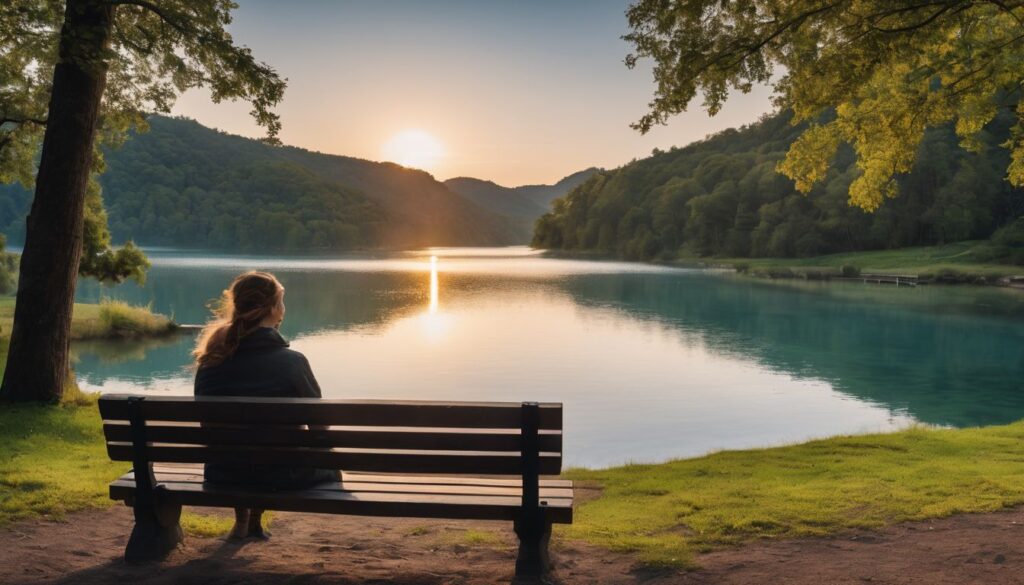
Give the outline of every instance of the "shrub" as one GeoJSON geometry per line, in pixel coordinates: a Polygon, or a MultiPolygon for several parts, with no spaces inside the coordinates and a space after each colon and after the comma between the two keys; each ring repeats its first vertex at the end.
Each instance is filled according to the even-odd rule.
{"type": "Polygon", "coordinates": [[[101,327],[111,334],[130,337],[138,335],[158,333],[169,331],[174,328],[173,323],[165,317],[152,313],[149,307],[134,306],[122,301],[105,299],[100,303],[99,316],[101,327]]]}
{"type": "Polygon", "coordinates": [[[993,255],[1004,262],[1019,265],[1024,265],[1024,217],[1020,217],[995,232],[991,239],[994,248],[993,255]]]}
{"type": "Polygon", "coordinates": [[[853,278],[861,276],[861,270],[859,267],[851,265],[842,265],[840,268],[840,272],[841,276],[848,278],[853,278]]]}

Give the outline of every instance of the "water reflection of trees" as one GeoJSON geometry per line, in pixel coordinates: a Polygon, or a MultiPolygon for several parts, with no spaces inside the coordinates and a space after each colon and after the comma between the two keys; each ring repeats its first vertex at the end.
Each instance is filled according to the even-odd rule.
{"type": "MultiPolygon", "coordinates": [[[[392,320],[426,308],[429,301],[429,273],[288,272],[276,273],[286,288],[287,314],[282,333],[287,337],[294,338],[319,332],[382,327],[392,320]]],[[[188,368],[195,335],[184,334],[176,337],[141,340],[112,340],[77,342],[72,346],[79,376],[93,384],[101,384],[111,379],[161,379],[187,377],[193,375],[188,368]]],[[[154,310],[172,315],[177,322],[198,324],[206,321],[210,314],[205,304],[219,296],[238,270],[186,269],[170,269],[157,266],[151,271],[146,287],[127,284],[112,290],[105,290],[94,284],[85,284],[79,291],[79,300],[96,301],[103,295],[112,296],[138,304],[151,304],[154,310]]]]}
{"type": "Polygon", "coordinates": [[[187,332],[154,338],[76,341],[71,344],[72,364],[77,376],[89,383],[100,385],[111,379],[164,379],[191,376],[185,367],[189,362],[189,353],[194,343],[194,335],[187,332]]]}
{"type": "MultiPolygon", "coordinates": [[[[277,275],[286,288],[287,316],[284,326],[284,334],[294,336],[303,335],[322,330],[340,330],[375,324],[383,324],[394,317],[426,306],[429,300],[429,272],[391,272],[369,273],[331,271],[277,271],[277,275]]],[[[151,304],[154,310],[170,314],[180,323],[202,324],[210,317],[208,304],[219,297],[240,269],[178,268],[155,266],[150,273],[145,287],[128,283],[115,289],[102,289],[93,283],[84,283],[79,292],[79,300],[96,301],[103,295],[115,296],[136,304],[151,304]]]]}
{"type": "Polygon", "coordinates": [[[936,288],[928,290],[895,291],[866,286],[782,286],[743,279],[696,276],[688,278],[654,275],[637,275],[612,278],[584,276],[566,280],[565,288],[579,304],[616,308],[635,318],[651,319],[685,332],[700,335],[709,348],[726,354],[751,356],[764,366],[793,375],[827,380],[840,392],[905,411],[925,422],[963,426],[1007,422],[1024,417],[1024,319],[1019,297],[1003,297],[1001,291],[936,288]]]}
{"type": "MultiPolygon", "coordinates": [[[[775,283],[702,274],[597,274],[555,278],[441,274],[441,308],[480,299],[501,304],[505,294],[516,295],[542,287],[567,296],[582,306],[610,307],[633,319],[647,319],[699,339],[711,350],[742,359],[754,359],[765,367],[796,376],[827,380],[840,392],[910,413],[925,422],[961,425],[1004,422],[1024,416],[1024,296],[991,289],[934,287],[898,291],[880,286],[821,284],[795,282],[775,283]]],[[[429,308],[429,272],[304,271],[277,271],[287,290],[288,311],[283,333],[291,339],[323,331],[378,330],[394,321],[429,308]]],[[[155,267],[145,288],[125,284],[111,293],[135,303],[152,303],[155,310],[173,313],[178,322],[201,323],[209,316],[203,301],[216,298],[238,270],[155,267]]],[[[95,383],[113,377],[141,379],[182,376],[194,338],[185,335],[173,343],[146,345],[136,341],[76,346],[80,367],[95,383]]],[[[83,300],[96,300],[100,290],[83,286],[83,300]]]]}

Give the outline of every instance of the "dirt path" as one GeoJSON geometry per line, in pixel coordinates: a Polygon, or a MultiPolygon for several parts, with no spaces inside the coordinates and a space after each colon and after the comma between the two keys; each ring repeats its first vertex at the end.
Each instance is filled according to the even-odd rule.
{"type": "MultiPolygon", "coordinates": [[[[280,513],[275,516],[272,541],[235,544],[216,538],[189,538],[186,545],[161,564],[124,565],[120,558],[131,522],[130,510],[122,507],[76,514],[64,522],[31,521],[0,530],[0,583],[82,585],[106,584],[141,585],[206,583],[219,585],[240,584],[383,584],[416,585],[513,583],[514,540],[508,525],[501,523],[436,522],[407,519],[380,519],[280,513]]],[[[925,523],[906,524],[875,533],[852,534],[834,538],[762,542],[706,555],[698,559],[704,569],[690,573],[664,572],[636,569],[632,558],[574,542],[556,547],[557,581],[566,584],[753,584],[788,583],[805,585],[884,583],[915,584],[1024,583],[1024,508],[1000,513],[961,516],[925,523]]]]}

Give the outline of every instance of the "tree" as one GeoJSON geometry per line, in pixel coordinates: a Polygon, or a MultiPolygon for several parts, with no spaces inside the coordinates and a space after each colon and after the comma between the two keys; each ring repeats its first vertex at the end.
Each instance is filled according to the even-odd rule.
{"type": "Polygon", "coordinates": [[[872,212],[898,192],[895,175],[910,172],[926,130],[952,122],[964,148],[981,149],[979,134],[1001,109],[1014,108],[1018,118],[1006,146],[1011,152],[1007,178],[1015,186],[1024,185],[1024,101],[1019,100],[1024,56],[1024,2],[1017,0],[639,0],[626,11],[632,32],[623,37],[636,48],[625,60],[630,68],[644,58],[653,58],[657,88],[648,113],[633,126],[643,132],[685,110],[700,92],[709,115],[717,114],[731,90],[750,91],[754,84],[772,84],[778,106],[795,111],[794,123],[811,122],[778,167],[804,193],[826,178],[830,163],[842,142],[853,146],[861,174],[849,185],[849,203],[872,212]]]}
{"type": "Polygon", "coordinates": [[[241,98],[252,102],[254,119],[268,130],[268,140],[275,141],[281,123],[271,109],[281,99],[285,84],[272,68],[255,60],[247,48],[236,46],[225,28],[236,5],[226,0],[33,0],[7,0],[0,11],[0,180],[31,184],[36,155],[39,151],[34,197],[27,223],[8,360],[0,395],[7,400],[57,401],[68,375],[68,348],[73,297],[79,268],[116,279],[139,274],[141,253],[134,249],[111,251],[98,191],[90,187],[90,179],[103,168],[97,145],[121,143],[130,127],[144,129],[146,112],[168,112],[176,96],[189,88],[209,86],[213,101],[241,98]],[[85,235],[93,246],[83,260],[85,235]]]}

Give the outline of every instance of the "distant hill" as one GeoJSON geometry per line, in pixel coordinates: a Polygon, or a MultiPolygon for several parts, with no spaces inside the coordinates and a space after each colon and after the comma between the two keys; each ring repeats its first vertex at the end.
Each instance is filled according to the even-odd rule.
{"type": "MultiPolygon", "coordinates": [[[[116,241],[132,239],[141,244],[225,249],[302,251],[379,247],[407,248],[434,245],[498,245],[524,243],[527,239],[517,221],[493,212],[451,191],[428,173],[391,164],[319,153],[293,147],[274,147],[255,140],[216,131],[191,120],[153,116],[149,132],[133,136],[123,147],[106,152],[107,171],[100,177],[111,230],[116,241]]],[[[24,220],[31,195],[17,185],[0,186],[0,227],[14,243],[23,240],[24,220]]]]}
{"type": "Polygon", "coordinates": [[[516,187],[505,187],[490,181],[467,177],[459,177],[447,180],[443,183],[451,190],[482,207],[495,213],[513,218],[524,230],[524,242],[529,240],[535,220],[550,210],[551,201],[564,196],[572,189],[600,170],[596,168],[590,168],[569,175],[552,185],[528,185],[516,187]]]}
{"type": "Polygon", "coordinates": [[[1008,140],[1015,117],[1002,112],[979,136],[984,150],[975,154],[960,147],[951,125],[927,131],[912,172],[897,177],[899,197],[885,202],[874,214],[848,205],[849,184],[860,174],[851,148],[841,147],[824,181],[807,196],[797,192],[792,181],[776,172],[776,166],[805,125],[792,126],[790,113],[780,113],[743,128],[726,130],[706,139],[593,175],[553,204],[553,210],[538,219],[532,245],[543,248],[594,251],[631,259],[673,258],[679,256],[772,257],[805,257],[831,253],[939,244],[990,237],[995,231],[1003,240],[1019,237],[1007,232],[1014,219],[1024,215],[1024,189],[1014,188],[1005,179],[1009,155],[1000,145],[1008,140]]]}

